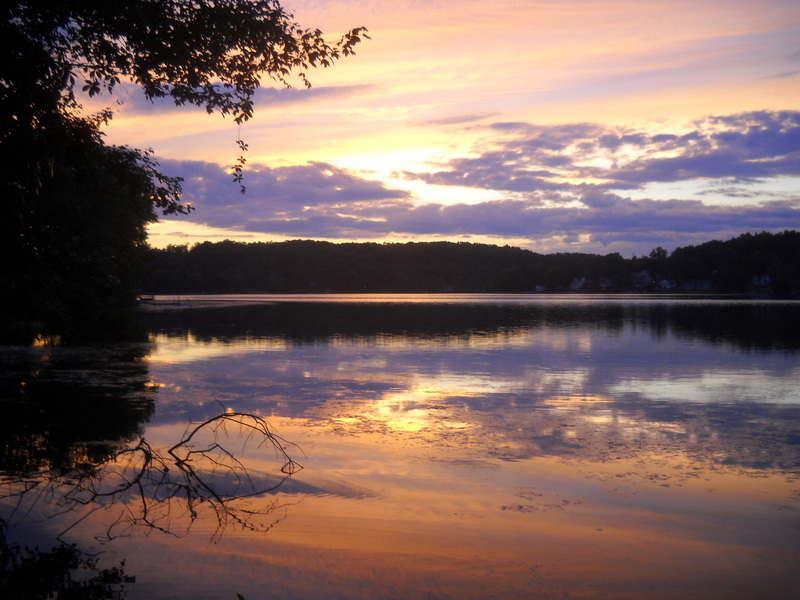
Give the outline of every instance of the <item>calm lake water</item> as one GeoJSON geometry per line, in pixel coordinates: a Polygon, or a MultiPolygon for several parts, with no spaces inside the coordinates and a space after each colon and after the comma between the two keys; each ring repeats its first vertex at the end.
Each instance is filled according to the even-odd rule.
{"type": "Polygon", "coordinates": [[[495,295],[355,296],[158,297],[125,341],[77,346],[2,347],[3,398],[11,416],[0,427],[3,472],[12,484],[38,482],[31,491],[4,500],[10,539],[49,548],[55,536],[99,556],[101,567],[125,561],[127,598],[138,599],[312,599],[515,598],[790,599],[800,597],[800,302],[632,296],[511,296],[495,295]],[[255,416],[268,423],[292,462],[255,428],[255,416]],[[195,427],[227,411],[231,419],[212,423],[176,450],[175,445],[195,427]],[[74,475],[102,465],[91,479],[74,475]],[[170,447],[185,467],[176,469],[170,447]]]}

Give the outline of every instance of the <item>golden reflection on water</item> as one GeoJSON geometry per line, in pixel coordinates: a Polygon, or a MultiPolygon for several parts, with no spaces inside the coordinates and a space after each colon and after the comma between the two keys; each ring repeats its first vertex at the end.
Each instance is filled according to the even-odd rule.
{"type": "Polygon", "coordinates": [[[462,429],[468,427],[468,423],[449,420],[441,418],[441,411],[446,408],[440,404],[449,398],[451,390],[427,387],[417,387],[404,392],[390,393],[373,402],[360,405],[357,409],[357,416],[334,417],[334,421],[340,424],[359,426],[365,421],[370,421],[396,431],[418,432],[430,428],[453,428],[462,429]]]}
{"type": "Polygon", "coordinates": [[[205,340],[190,334],[179,337],[172,336],[162,333],[149,335],[150,342],[155,346],[146,359],[150,363],[162,363],[181,364],[212,359],[216,357],[232,356],[251,353],[255,351],[280,351],[286,349],[286,340],[277,338],[271,339],[258,338],[254,339],[238,339],[234,342],[216,339],[205,340]]]}
{"type": "Polygon", "coordinates": [[[265,537],[232,534],[211,548],[197,531],[190,544],[175,548],[174,577],[191,582],[190,573],[218,574],[248,597],[261,597],[267,585],[270,597],[301,597],[328,590],[324,597],[341,598],[401,597],[504,598],[616,597],[621,598],[746,598],[759,591],[752,582],[763,581],[767,590],[771,580],[786,586],[786,570],[796,556],[796,544],[787,542],[785,525],[797,526],[796,506],[783,475],[704,468],[688,457],[645,452],[635,457],[544,457],[507,462],[445,446],[432,449],[422,441],[373,430],[343,437],[322,424],[281,418],[273,423],[287,437],[306,447],[305,468],[293,478],[317,490],[286,509],[286,518],[265,537]]]}

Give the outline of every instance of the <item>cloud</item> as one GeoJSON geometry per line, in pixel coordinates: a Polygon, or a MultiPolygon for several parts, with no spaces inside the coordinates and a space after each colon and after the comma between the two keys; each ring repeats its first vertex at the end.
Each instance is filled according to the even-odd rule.
{"type": "Polygon", "coordinates": [[[776,80],[789,78],[799,75],[800,71],[795,70],[791,71],[786,71],[760,78],[763,80],[776,80]]]}
{"type": "Polygon", "coordinates": [[[452,125],[457,125],[476,122],[482,120],[495,116],[496,113],[487,113],[483,114],[476,114],[458,115],[437,119],[433,119],[411,123],[414,125],[424,127],[433,127],[452,125]]]}
{"type": "MultiPolygon", "coordinates": [[[[307,88],[278,88],[274,87],[258,88],[255,92],[253,99],[256,112],[260,108],[345,99],[351,97],[368,95],[374,93],[381,86],[364,84],[366,85],[334,86],[327,86],[307,88]]],[[[155,98],[151,101],[145,99],[141,90],[137,87],[135,91],[122,100],[122,110],[127,115],[150,115],[176,113],[183,113],[192,109],[205,113],[205,107],[177,106],[171,98],[155,98]]]]}
{"type": "Polygon", "coordinates": [[[254,232],[326,238],[377,237],[392,233],[445,236],[462,234],[525,237],[532,238],[557,234],[607,234],[611,232],[643,232],[662,231],[686,232],[785,228],[788,223],[800,223],[800,202],[768,202],[726,207],[705,205],[701,200],[632,200],[597,188],[587,187],[581,196],[582,205],[544,206],[536,199],[501,199],[473,204],[415,204],[408,191],[392,189],[381,182],[363,178],[346,170],[323,163],[278,168],[256,167],[246,173],[247,194],[242,195],[221,167],[207,163],[165,163],[171,172],[180,172],[185,178],[185,199],[198,206],[193,219],[212,226],[254,232]]]}
{"type": "Polygon", "coordinates": [[[256,108],[265,105],[280,105],[302,103],[316,101],[327,101],[337,99],[345,99],[350,97],[370,95],[379,90],[381,86],[364,84],[362,85],[336,86],[329,86],[306,88],[259,88],[254,97],[256,108]]]}
{"type": "Polygon", "coordinates": [[[201,162],[163,162],[164,170],[185,177],[185,199],[198,207],[189,219],[214,227],[245,233],[329,239],[380,239],[388,236],[483,237],[536,240],[559,238],[565,243],[575,239],[570,249],[589,251],[601,249],[650,250],[654,242],[673,246],[738,234],[747,231],[777,231],[800,226],[800,196],[777,187],[765,187],[764,182],[800,175],[800,113],[757,113],[705,118],[687,132],[649,132],[587,124],[544,126],[521,123],[503,123],[484,128],[499,135],[473,155],[447,159],[428,172],[403,172],[396,176],[454,189],[453,203],[431,202],[366,175],[322,162],[280,167],[252,166],[246,172],[247,194],[240,194],[229,173],[217,164],[201,162]],[[641,191],[647,184],[699,180],[708,180],[688,196],[665,199],[629,197],[627,190],[641,191]],[[458,189],[467,187],[495,191],[496,199],[458,203],[458,189]],[[723,195],[731,200],[726,204],[708,204],[705,194],[723,195]]]}
{"type": "Polygon", "coordinates": [[[449,206],[431,205],[395,211],[390,222],[396,230],[445,234],[477,234],[534,238],[545,236],[573,234],[606,234],[610,232],[645,233],[656,231],[688,232],[728,230],[771,229],[785,227],[787,222],[799,223],[800,211],[797,206],[775,205],[754,205],[746,207],[720,207],[708,206],[699,201],[637,201],[621,198],[607,197],[604,202],[595,207],[536,207],[523,200],[502,200],[471,205],[463,204],[449,206]]]}
{"type": "Polygon", "coordinates": [[[431,172],[402,172],[404,178],[442,185],[456,185],[513,192],[571,190],[579,197],[583,186],[590,184],[609,190],[637,189],[652,183],[728,178],[753,179],[800,176],[800,112],[787,111],[781,112],[760,111],[728,116],[712,116],[694,124],[694,130],[687,133],[659,132],[655,133],[586,123],[548,126],[539,126],[520,122],[491,124],[485,129],[496,136],[485,143],[471,156],[451,158],[431,172]]]}
{"type": "Polygon", "coordinates": [[[346,170],[326,163],[312,162],[302,165],[271,168],[257,164],[247,169],[245,176],[246,194],[241,194],[228,171],[217,164],[197,161],[162,161],[162,167],[165,172],[183,177],[184,200],[196,207],[192,220],[216,227],[264,232],[275,231],[282,233],[294,227],[293,222],[306,222],[332,216],[343,218],[347,212],[363,213],[357,219],[371,219],[376,206],[390,206],[394,203],[408,201],[409,192],[389,188],[382,182],[361,177],[346,170]]]}

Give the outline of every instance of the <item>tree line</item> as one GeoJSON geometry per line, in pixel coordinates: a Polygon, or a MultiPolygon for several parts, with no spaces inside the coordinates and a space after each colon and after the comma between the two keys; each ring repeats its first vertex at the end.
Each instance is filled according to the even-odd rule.
{"type": "Polygon", "coordinates": [[[229,241],[179,245],[149,250],[141,291],[158,294],[297,293],[333,293],[586,292],[677,291],[716,293],[769,293],[785,297],[800,292],[800,231],[776,233],[743,234],[733,239],[679,248],[670,253],[658,246],[646,256],[625,258],[618,253],[607,254],[569,253],[542,254],[516,247],[460,242],[340,243],[306,240],[248,243],[229,241]]]}

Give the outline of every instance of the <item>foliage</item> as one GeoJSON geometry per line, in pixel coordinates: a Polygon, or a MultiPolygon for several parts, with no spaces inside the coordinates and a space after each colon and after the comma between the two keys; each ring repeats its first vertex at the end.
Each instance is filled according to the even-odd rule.
{"type": "Polygon", "coordinates": [[[800,291],[800,231],[785,231],[776,235],[765,232],[754,234],[746,233],[725,242],[712,241],[696,246],[675,249],[667,261],[667,268],[675,274],[676,283],[683,285],[690,280],[704,277],[710,280],[714,289],[721,292],[734,292],[759,288],[772,289],[776,294],[786,296],[800,291]]]}
{"type": "Polygon", "coordinates": [[[107,600],[125,598],[124,583],[132,583],[134,578],[125,575],[123,562],[117,567],[99,569],[95,558],[84,555],[73,546],[59,545],[48,551],[23,547],[6,539],[6,523],[0,520],[0,597],[9,600],[107,600]]]}
{"type": "MultiPolygon", "coordinates": [[[[65,328],[78,310],[88,314],[100,307],[132,302],[141,267],[141,252],[145,243],[145,226],[156,219],[156,210],[166,214],[187,213],[193,208],[180,202],[180,179],[162,175],[150,151],[105,145],[100,128],[112,115],[107,111],[91,117],[82,113],[78,99],[82,93],[91,97],[130,82],[141,88],[148,99],[169,98],[178,105],[190,104],[229,116],[239,125],[253,115],[253,96],[264,74],[285,85],[294,71],[307,86],[306,69],[327,66],[350,53],[365,34],[362,28],[351,30],[335,43],[327,43],[319,30],[302,29],[276,0],[133,0],[117,4],[105,0],[65,0],[61,2],[9,2],[0,7],[0,36],[4,41],[0,65],[0,189],[6,206],[0,232],[4,265],[0,275],[0,328],[25,320],[39,320],[55,329],[65,328]]],[[[234,168],[234,178],[241,184],[244,159],[241,155],[234,168]]],[[[242,153],[247,146],[238,139],[242,153]]]]}
{"type": "Polygon", "coordinates": [[[90,119],[55,113],[48,116],[47,125],[8,132],[3,142],[3,179],[0,185],[6,202],[1,231],[0,248],[4,256],[0,309],[12,318],[39,317],[59,326],[77,312],[89,314],[101,307],[125,304],[135,294],[143,265],[142,260],[146,237],[145,226],[155,219],[154,206],[171,213],[187,210],[177,203],[181,182],[162,175],[148,153],[103,144],[99,130],[102,117],[90,119]]]}
{"type": "Polygon", "coordinates": [[[618,254],[599,255],[571,253],[545,255],[518,248],[462,243],[357,244],[304,241],[247,244],[229,241],[150,250],[144,286],[151,293],[293,293],[330,292],[606,292],[680,290],[714,292],[749,292],[755,289],[787,296],[800,288],[800,232],[788,231],[777,234],[745,234],[732,240],[676,249],[671,255],[662,248],[656,248],[647,257],[625,259],[618,254]]]}
{"type": "Polygon", "coordinates": [[[248,244],[226,241],[218,243],[205,242],[192,247],[172,246],[162,250],[151,250],[144,288],[155,293],[232,293],[377,292],[474,292],[533,291],[538,284],[546,284],[549,290],[568,289],[571,280],[587,268],[611,277],[623,259],[617,254],[600,257],[589,255],[559,255],[555,258],[508,246],[502,247],[480,244],[439,242],[395,244],[355,243],[335,244],[326,242],[304,241],[248,244]]]}
{"type": "Polygon", "coordinates": [[[330,66],[338,58],[352,54],[354,47],[365,34],[364,28],[353,29],[332,45],[326,42],[321,31],[301,28],[276,0],[131,0],[119,4],[102,0],[72,1],[56,2],[14,2],[4,9],[4,34],[12,49],[13,75],[4,77],[5,83],[17,82],[36,90],[30,94],[46,105],[51,105],[54,99],[74,103],[76,85],[91,96],[130,80],[140,86],[148,99],[170,97],[178,104],[191,104],[205,107],[207,111],[232,115],[238,124],[253,115],[252,97],[264,74],[286,85],[291,72],[299,70],[298,77],[309,86],[305,71],[310,68],[330,66]]]}

